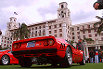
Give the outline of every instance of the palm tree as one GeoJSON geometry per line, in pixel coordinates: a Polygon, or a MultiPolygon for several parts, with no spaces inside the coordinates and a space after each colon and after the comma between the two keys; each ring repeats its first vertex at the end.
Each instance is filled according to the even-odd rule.
{"type": "Polygon", "coordinates": [[[87,41],[85,42],[91,41],[95,41],[91,38],[84,38],[83,42],[84,41],[87,41]]]}
{"type": "Polygon", "coordinates": [[[102,18],[98,16],[95,17],[98,19],[100,19],[100,21],[95,23],[94,26],[95,29],[97,24],[98,25],[100,26],[97,28],[97,32],[100,36],[101,31],[103,31],[103,18],[102,18]]]}
{"type": "Polygon", "coordinates": [[[21,39],[29,38],[29,35],[30,33],[26,24],[24,23],[22,23],[18,29],[14,30],[13,37],[15,40],[20,40],[18,39],[22,40],[21,39]]]}

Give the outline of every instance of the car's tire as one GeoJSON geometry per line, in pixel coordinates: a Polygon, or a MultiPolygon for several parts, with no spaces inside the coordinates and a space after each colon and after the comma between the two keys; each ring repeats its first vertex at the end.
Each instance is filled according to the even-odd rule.
{"type": "Polygon", "coordinates": [[[55,68],[59,66],[54,62],[54,63],[51,64],[51,67],[55,68]]]}
{"type": "Polygon", "coordinates": [[[60,64],[60,67],[71,67],[72,65],[72,52],[70,48],[71,47],[67,47],[65,55],[64,62],[60,64]]]}
{"type": "Polygon", "coordinates": [[[10,57],[7,55],[3,55],[1,59],[2,66],[3,65],[8,65],[10,62],[10,57]]]}
{"type": "Polygon", "coordinates": [[[83,53],[83,60],[78,64],[82,65],[85,65],[86,64],[85,55],[83,53]]]}
{"type": "Polygon", "coordinates": [[[31,67],[32,65],[32,59],[28,57],[21,57],[23,58],[19,58],[19,63],[21,67],[31,67]]]}

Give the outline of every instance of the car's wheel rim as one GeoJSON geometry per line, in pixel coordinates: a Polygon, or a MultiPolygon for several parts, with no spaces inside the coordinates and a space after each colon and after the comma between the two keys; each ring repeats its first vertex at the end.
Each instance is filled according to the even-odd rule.
{"type": "Polygon", "coordinates": [[[70,64],[72,64],[72,54],[68,51],[67,56],[69,65],[70,64]]]}
{"type": "Polygon", "coordinates": [[[9,59],[8,56],[3,56],[2,59],[2,63],[6,65],[7,64],[9,63],[9,59]]]}

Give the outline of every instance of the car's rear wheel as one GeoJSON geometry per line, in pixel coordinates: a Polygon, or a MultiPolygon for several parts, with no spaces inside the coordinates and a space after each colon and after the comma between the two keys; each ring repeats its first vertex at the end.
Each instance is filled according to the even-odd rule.
{"type": "Polygon", "coordinates": [[[72,52],[70,48],[71,47],[67,47],[65,55],[64,62],[59,65],[62,67],[68,67],[72,66],[72,52]]]}
{"type": "Polygon", "coordinates": [[[83,58],[81,62],[78,64],[82,65],[85,65],[86,61],[85,60],[85,55],[83,53],[83,58]]]}
{"type": "Polygon", "coordinates": [[[3,55],[1,59],[1,63],[4,65],[8,65],[10,63],[10,59],[8,55],[3,55]]]}
{"type": "Polygon", "coordinates": [[[21,58],[19,58],[19,63],[21,67],[31,67],[32,65],[32,59],[28,57],[23,58],[25,57],[21,58]]]}

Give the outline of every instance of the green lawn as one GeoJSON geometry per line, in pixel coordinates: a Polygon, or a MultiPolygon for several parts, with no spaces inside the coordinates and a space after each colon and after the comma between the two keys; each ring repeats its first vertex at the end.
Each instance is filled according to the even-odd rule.
{"type": "Polygon", "coordinates": [[[58,68],[60,67],[55,68],[51,68],[50,65],[32,65],[32,67],[30,68],[22,68],[18,65],[0,65],[0,69],[34,69],[32,68],[39,69],[103,69],[103,63],[97,63],[99,64],[93,63],[88,63],[85,65],[73,64],[73,66],[69,68],[58,68]]]}

